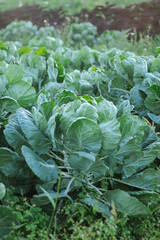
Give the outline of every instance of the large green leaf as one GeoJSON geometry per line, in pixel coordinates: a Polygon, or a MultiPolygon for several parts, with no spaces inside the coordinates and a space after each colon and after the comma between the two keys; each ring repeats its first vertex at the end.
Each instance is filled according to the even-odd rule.
{"type": "Polygon", "coordinates": [[[98,98],[96,99],[97,103],[98,119],[99,123],[104,122],[102,121],[106,122],[104,121],[109,120],[116,118],[117,110],[116,106],[113,103],[106,100],[100,97],[101,98],[98,98]]]}
{"type": "Polygon", "coordinates": [[[22,80],[23,76],[24,76],[24,72],[22,68],[20,66],[12,64],[11,64],[5,69],[4,73],[9,83],[13,82],[12,83],[17,81],[22,80]]]}
{"type": "Polygon", "coordinates": [[[136,61],[133,57],[129,57],[129,58],[122,60],[122,65],[125,70],[125,71],[130,79],[133,79],[134,67],[134,65],[136,61]]]}
{"type": "Polygon", "coordinates": [[[113,120],[105,122],[102,122],[99,126],[102,132],[103,139],[102,144],[101,155],[106,155],[110,153],[118,144],[121,138],[120,125],[118,121],[119,120],[114,119],[113,120]]]}
{"type": "Polygon", "coordinates": [[[35,107],[32,107],[32,113],[35,124],[39,130],[43,133],[45,133],[47,128],[47,121],[44,115],[38,111],[35,107]]]}
{"type": "Polygon", "coordinates": [[[5,206],[0,206],[0,239],[2,240],[3,238],[4,237],[10,233],[13,223],[17,223],[17,218],[15,213],[13,213],[13,211],[9,208],[5,206]]]}
{"type": "Polygon", "coordinates": [[[24,164],[27,170],[23,173],[23,177],[22,178],[10,177],[6,177],[0,170],[0,182],[4,182],[2,183],[5,184],[5,187],[13,192],[13,193],[22,195],[22,193],[24,194],[29,193],[33,186],[33,177],[34,175],[25,162],[25,160],[24,159],[24,164]],[[28,173],[29,171],[29,175],[28,173]]]}
{"type": "Polygon", "coordinates": [[[87,197],[84,199],[82,199],[82,202],[86,203],[88,206],[92,206],[93,208],[94,209],[98,212],[103,213],[101,214],[105,217],[109,217],[111,214],[109,207],[107,206],[108,205],[101,202],[100,201],[95,199],[96,198],[92,198],[88,196],[89,197],[87,197]]]}
{"type": "Polygon", "coordinates": [[[95,155],[89,153],[83,152],[73,152],[73,153],[69,155],[68,160],[68,161],[72,168],[73,167],[76,171],[81,172],[86,172],[89,168],[95,161],[95,155]]]}
{"type": "Polygon", "coordinates": [[[147,123],[138,116],[129,114],[131,115],[126,115],[119,118],[121,132],[122,134],[122,138],[131,137],[135,138],[135,142],[138,143],[141,141],[144,134],[144,132],[147,126],[147,123]]]}
{"type": "Polygon", "coordinates": [[[10,96],[10,97],[15,99],[21,107],[25,107],[24,108],[32,106],[34,103],[36,95],[35,89],[27,82],[23,81],[19,81],[17,82],[16,82],[9,84],[9,86],[6,92],[5,93],[6,96],[10,96]]]}
{"type": "Polygon", "coordinates": [[[97,122],[98,117],[97,110],[94,106],[88,103],[84,103],[77,109],[76,113],[78,116],[79,117],[85,117],[94,121],[95,122],[97,122]]]}
{"type": "Polygon", "coordinates": [[[123,103],[122,101],[118,107],[117,118],[122,117],[122,116],[130,114],[131,112],[134,108],[134,106],[130,104],[129,100],[124,100],[123,103]]]}
{"type": "Polygon", "coordinates": [[[98,161],[98,160],[92,164],[88,170],[89,171],[87,172],[92,174],[94,178],[91,180],[96,181],[97,181],[105,176],[107,171],[109,170],[105,163],[103,162],[105,161],[98,161]]]}
{"type": "Polygon", "coordinates": [[[134,76],[134,81],[137,82],[137,78],[141,78],[145,76],[148,71],[148,68],[146,60],[141,57],[136,57],[136,61],[134,65],[134,73],[133,78],[134,76]]]}
{"type": "Polygon", "coordinates": [[[129,178],[121,180],[121,182],[127,185],[144,190],[148,190],[160,192],[160,172],[156,170],[152,169],[148,169],[144,171],[144,172],[136,174],[129,178]]]}
{"type": "Polygon", "coordinates": [[[4,184],[0,182],[0,200],[3,199],[4,195],[5,197],[6,192],[5,185],[4,184]]]}
{"type": "Polygon", "coordinates": [[[66,134],[68,145],[69,147],[79,151],[86,150],[90,151],[91,152],[98,153],[101,147],[102,141],[102,135],[101,131],[99,127],[96,123],[91,120],[86,118],[80,117],[72,122],[68,129],[66,134]]]}
{"type": "Polygon", "coordinates": [[[21,149],[22,145],[30,146],[24,134],[21,129],[20,124],[18,122],[15,114],[12,114],[9,118],[8,123],[5,127],[4,134],[7,141],[10,145],[10,146],[14,148],[15,151],[19,154],[21,154],[21,149]]]}
{"type": "Polygon", "coordinates": [[[65,89],[66,90],[64,90],[60,93],[58,95],[56,100],[57,104],[57,105],[62,106],[60,105],[67,104],[69,102],[71,102],[77,99],[76,95],[71,91],[69,91],[65,89]]]}
{"type": "Polygon", "coordinates": [[[140,201],[146,205],[150,210],[151,211],[155,212],[156,209],[156,211],[160,208],[159,204],[160,200],[160,194],[152,191],[144,190],[140,190],[142,191],[129,191],[129,194],[135,197],[140,201]]]}
{"type": "Polygon", "coordinates": [[[76,100],[76,101],[68,103],[65,107],[64,105],[63,112],[63,113],[60,119],[61,125],[61,127],[64,133],[66,133],[66,131],[67,131],[69,127],[72,122],[73,121],[77,118],[77,114],[76,113],[77,109],[81,106],[81,102],[80,100],[76,100]]]}
{"type": "Polygon", "coordinates": [[[147,111],[146,107],[144,103],[146,96],[146,95],[138,85],[137,85],[133,87],[130,92],[130,99],[132,104],[134,105],[136,110],[140,116],[145,116],[147,112],[147,111]]]}
{"type": "Polygon", "coordinates": [[[8,82],[5,76],[4,75],[0,75],[0,98],[2,96],[6,89],[6,86],[8,82]]]}
{"type": "Polygon", "coordinates": [[[146,168],[145,167],[150,165],[156,158],[159,154],[160,156],[160,142],[154,142],[148,146],[146,146],[148,147],[144,149],[143,154],[139,160],[139,164],[140,166],[139,170],[140,169],[146,168]]]}
{"type": "Polygon", "coordinates": [[[30,112],[26,110],[21,108],[22,109],[18,109],[16,115],[19,123],[23,132],[32,148],[39,153],[46,153],[50,147],[51,145],[51,141],[42,134],[42,133],[35,124],[31,113],[30,112]]]}
{"type": "Polygon", "coordinates": [[[43,102],[40,107],[40,111],[42,112],[46,119],[46,120],[50,120],[49,119],[52,115],[52,111],[55,105],[54,101],[52,100],[51,100],[47,102],[43,102]]]}
{"type": "Polygon", "coordinates": [[[117,190],[112,190],[108,191],[104,194],[103,195],[104,199],[109,201],[111,203],[113,202],[117,210],[123,212],[133,215],[147,214],[149,213],[146,206],[136,198],[135,197],[131,197],[128,193],[119,189],[115,189],[117,190]]]}
{"type": "MultiPolygon", "coordinates": [[[[38,206],[42,206],[46,205],[50,203],[50,201],[46,194],[44,193],[42,193],[38,195],[34,195],[32,199],[31,198],[31,203],[34,204],[36,204],[38,206]]],[[[69,193],[65,191],[67,190],[64,190],[57,194],[58,193],[52,190],[48,190],[50,191],[47,191],[50,196],[51,197],[49,198],[56,199],[58,195],[58,198],[64,198],[68,197],[70,200],[70,198],[67,194],[69,193]]]]}
{"type": "Polygon", "coordinates": [[[147,93],[147,98],[146,96],[145,103],[146,107],[154,113],[156,114],[160,114],[160,86],[156,85],[152,85],[152,86],[148,88],[147,93]]]}
{"type": "Polygon", "coordinates": [[[128,157],[123,161],[123,170],[125,177],[130,177],[130,176],[138,171],[143,169],[151,164],[156,158],[160,153],[160,143],[158,143],[156,142],[148,146],[145,150],[140,152],[137,145],[137,155],[135,150],[135,155],[134,152],[128,157]]]}
{"type": "Polygon", "coordinates": [[[125,56],[121,55],[120,56],[121,52],[118,52],[118,50],[114,58],[110,60],[112,61],[110,62],[114,62],[113,63],[114,68],[118,74],[119,75],[124,78],[127,79],[128,77],[125,70],[124,69],[122,65],[122,61],[121,60],[126,58],[125,56]]]}
{"type": "Polygon", "coordinates": [[[158,115],[158,116],[151,113],[148,113],[149,118],[155,123],[159,125],[160,125],[160,115],[158,115]]]}
{"type": "Polygon", "coordinates": [[[49,162],[45,161],[37,155],[34,151],[29,148],[25,146],[23,146],[22,149],[23,156],[24,156],[26,161],[28,165],[35,175],[43,181],[51,181],[53,179],[58,179],[58,169],[54,161],[49,162]]]}
{"type": "Polygon", "coordinates": [[[3,97],[1,98],[0,99],[0,112],[3,112],[4,111],[13,113],[17,111],[16,110],[20,107],[16,100],[10,97],[3,97]]]}
{"type": "Polygon", "coordinates": [[[8,177],[13,177],[23,179],[28,178],[32,176],[31,172],[28,167],[25,163],[24,159],[17,154],[11,150],[3,147],[4,148],[0,148],[0,169],[3,174],[8,177]]]}
{"type": "Polygon", "coordinates": [[[154,73],[147,73],[145,78],[143,82],[143,84],[147,85],[146,86],[150,85],[148,86],[156,85],[160,85],[160,73],[155,72],[157,73],[152,74],[154,73]]]}

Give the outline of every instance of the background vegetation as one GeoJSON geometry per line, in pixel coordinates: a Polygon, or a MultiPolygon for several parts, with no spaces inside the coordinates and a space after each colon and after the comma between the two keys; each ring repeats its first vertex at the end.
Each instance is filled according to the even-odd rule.
{"type": "MultiPolygon", "coordinates": [[[[119,7],[124,7],[128,5],[133,4],[144,2],[144,0],[121,0],[123,1],[115,0],[107,0],[109,1],[103,0],[65,0],[50,0],[46,1],[42,0],[35,1],[37,0],[0,0],[0,10],[6,10],[18,7],[19,6],[26,4],[38,4],[44,7],[54,9],[64,6],[63,7],[67,12],[71,14],[78,12],[79,12],[84,8],[92,9],[97,5],[105,5],[106,1],[107,2],[110,4],[115,4],[119,7]]],[[[152,0],[150,0],[145,0],[145,2],[148,2],[152,0]]]]}
{"type": "MultiPolygon", "coordinates": [[[[10,235],[6,237],[6,240],[23,240],[27,239],[31,240],[38,239],[50,239],[79,240],[83,239],[90,240],[94,239],[99,240],[107,239],[114,240],[118,239],[123,240],[134,240],[138,239],[147,240],[156,240],[160,239],[160,212],[154,213],[146,217],[131,217],[125,214],[117,214],[117,213],[113,205],[112,215],[109,221],[105,219],[91,208],[87,208],[85,205],[77,203],[73,204],[68,204],[67,207],[63,208],[61,213],[64,217],[65,220],[59,222],[55,218],[54,225],[50,234],[47,233],[47,229],[49,224],[50,218],[47,214],[44,213],[42,208],[30,204],[29,198],[22,196],[18,196],[12,195],[12,193],[8,191],[4,204],[10,206],[15,211],[20,225],[14,225],[10,235]]],[[[107,43],[108,49],[114,47],[115,43],[116,48],[135,52],[138,55],[148,55],[156,53],[156,47],[158,47],[160,40],[159,35],[154,41],[149,36],[146,38],[141,37],[140,42],[137,44],[136,37],[136,32],[129,43],[125,33],[123,33],[119,36],[118,45],[117,43],[117,39],[112,38],[112,43],[107,43]]],[[[79,12],[82,8],[86,7],[90,9],[95,7],[97,5],[104,5],[106,1],[104,0],[67,0],[69,1],[61,0],[58,1],[54,0],[47,0],[49,1],[38,0],[39,5],[54,9],[63,6],[70,13],[79,12]]],[[[5,10],[17,7],[22,2],[25,4],[37,4],[37,1],[31,0],[29,1],[25,0],[21,1],[15,0],[0,0],[0,10],[5,10]]],[[[124,7],[125,6],[132,3],[139,3],[144,1],[142,0],[125,0],[121,1],[117,0],[108,0],[110,4],[114,3],[118,6],[124,7]]]]}

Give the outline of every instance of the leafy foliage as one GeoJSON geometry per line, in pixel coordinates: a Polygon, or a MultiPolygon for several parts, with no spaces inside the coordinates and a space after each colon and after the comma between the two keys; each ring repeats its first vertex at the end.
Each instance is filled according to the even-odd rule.
{"type": "MultiPolygon", "coordinates": [[[[9,51],[6,42],[1,42],[1,48],[5,53],[3,60],[0,65],[0,194],[2,200],[5,196],[5,186],[17,193],[30,194],[32,203],[45,208],[51,209],[54,202],[69,201],[73,203],[77,201],[91,207],[105,217],[109,217],[111,213],[111,207],[115,207],[117,211],[133,215],[144,215],[156,211],[159,205],[160,181],[160,173],[157,169],[157,161],[160,155],[160,144],[158,131],[159,125],[159,97],[160,75],[158,65],[160,56],[138,57],[133,53],[115,49],[99,51],[87,46],[74,50],[63,45],[63,40],[56,38],[56,30],[52,28],[42,29],[36,33],[40,38],[43,33],[49,35],[38,40],[34,38],[29,40],[28,46],[25,47],[13,41],[9,51]],[[155,127],[149,123],[150,119],[156,123],[155,127]],[[154,197],[154,203],[150,200],[154,197]]],[[[95,38],[97,30],[89,23],[70,27],[70,37],[77,31],[83,32],[84,27],[90,31],[95,38]]],[[[11,221],[6,231],[1,233],[5,235],[9,233],[10,226],[14,221],[14,213],[4,205],[0,205],[2,209],[11,221]]],[[[85,44],[89,43],[84,37],[85,44]]],[[[2,214],[0,221],[4,219],[2,214]]]]}

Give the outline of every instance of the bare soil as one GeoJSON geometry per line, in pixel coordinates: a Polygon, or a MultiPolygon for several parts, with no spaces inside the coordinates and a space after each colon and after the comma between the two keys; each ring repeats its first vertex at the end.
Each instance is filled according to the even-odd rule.
{"type": "Polygon", "coordinates": [[[115,30],[136,29],[138,33],[143,33],[147,34],[149,30],[150,35],[160,34],[160,1],[156,0],[151,1],[153,2],[145,2],[140,4],[132,5],[128,6],[124,8],[116,8],[114,5],[98,6],[91,11],[84,9],[78,14],[72,16],[68,16],[66,12],[62,8],[55,10],[46,10],[38,5],[28,6],[30,5],[25,5],[22,7],[11,10],[0,12],[0,29],[5,27],[14,20],[22,20],[31,21],[39,27],[43,26],[47,23],[54,26],[58,28],[63,28],[64,26],[76,21],[79,18],[79,22],[83,22],[88,21],[94,24],[98,28],[98,32],[101,33],[107,29],[111,30],[111,29],[115,30]]]}

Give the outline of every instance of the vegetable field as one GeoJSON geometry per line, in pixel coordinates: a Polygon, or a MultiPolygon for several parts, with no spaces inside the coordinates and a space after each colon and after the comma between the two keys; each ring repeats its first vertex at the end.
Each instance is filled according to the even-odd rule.
{"type": "MultiPolygon", "coordinates": [[[[138,56],[132,52],[107,47],[111,41],[117,41],[120,37],[130,46],[126,36],[127,32],[111,31],[107,30],[99,36],[95,26],[88,22],[78,24],[74,23],[64,29],[64,33],[59,31],[52,26],[43,27],[39,29],[30,22],[19,21],[21,22],[13,22],[4,29],[0,29],[0,168],[0,239],[7,239],[14,223],[23,233],[23,228],[16,213],[6,200],[9,193],[18,196],[26,197],[32,206],[38,207],[51,216],[47,225],[46,238],[41,239],[59,239],[54,236],[57,222],[63,218],[63,210],[69,205],[77,204],[91,210],[94,217],[110,220],[114,214],[124,214],[128,216],[147,216],[159,211],[160,197],[160,173],[159,169],[160,153],[160,50],[157,46],[154,55],[146,56],[138,56]]],[[[81,208],[78,209],[83,217],[81,208]]],[[[31,237],[26,239],[36,239],[31,237]]]]}

